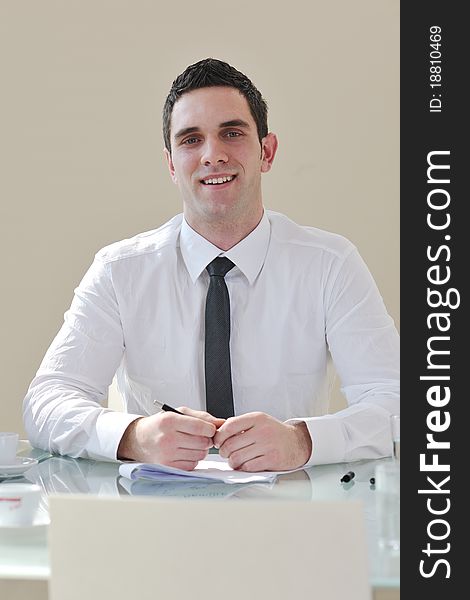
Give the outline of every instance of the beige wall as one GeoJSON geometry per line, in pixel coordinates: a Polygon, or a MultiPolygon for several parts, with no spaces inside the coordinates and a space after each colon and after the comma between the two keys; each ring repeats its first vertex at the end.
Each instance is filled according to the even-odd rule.
{"type": "Polygon", "coordinates": [[[270,106],[270,128],[280,137],[280,147],[273,170],[263,178],[265,206],[284,212],[302,224],[313,225],[348,236],[358,247],[376,279],[389,310],[398,325],[399,309],[399,0],[308,0],[284,2],[243,0],[236,3],[198,3],[186,0],[171,4],[148,0],[0,0],[0,237],[2,264],[0,306],[2,399],[0,403],[0,429],[21,431],[21,401],[46,349],[61,324],[75,287],[100,246],[157,226],[181,209],[177,193],[167,174],[162,153],[160,109],[174,77],[189,64],[207,56],[222,58],[246,73],[262,91],[270,106]]]}

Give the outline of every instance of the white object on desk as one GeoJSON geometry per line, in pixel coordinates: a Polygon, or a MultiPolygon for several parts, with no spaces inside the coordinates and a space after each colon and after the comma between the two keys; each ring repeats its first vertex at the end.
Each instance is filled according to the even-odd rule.
{"type": "Polygon", "coordinates": [[[390,417],[391,429],[392,440],[393,446],[393,456],[395,460],[400,461],[400,415],[393,415],[390,417]]]}
{"type": "Polygon", "coordinates": [[[2,483],[0,486],[0,526],[28,526],[33,523],[38,509],[41,496],[41,487],[35,484],[25,483],[2,483]]]}
{"type": "Polygon", "coordinates": [[[0,524],[0,543],[19,542],[27,542],[45,539],[50,521],[49,515],[43,511],[36,511],[33,522],[27,525],[6,525],[0,524]]]}
{"type": "Polygon", "coordinates": [[[400,463],[396,461],[389,463],[382,463],[377,465],[375,471],[375,484],[376,488],[375,493],[377,514],[378,536],[379,546],[389,551],[395,552],[399,552],[400,548],[400,463]]]}
{"type": "Polygon", "coordinates": [[[161,482],[183,482],[194,483],[195,480],[213,480],[229,484],[242,483],[272,483],[276,478],[277,474],[274,472],[256,472],[252,473],[234,470],[228,465],[228,460],[214,454],[208,459],[200,461],[194,470],[188,471],[160,464],[146,463],[123,463],[119,468],[119,472],[121,476],[131,479],[148,479],[161,482]]]}
{"type": "Polygon", "coordinates": [[[237,600],[241,597],[280,600],[288,598],[319,598],[331,600],[365,600],[370,599],[363,511],[360,502],[260,501],[219,502],[204,500],[151,499],[147,497],[104,498],[74,495],[54,495],[49,498],[51,517],[49,541],[51,563],[50,600],[100,600],[104,598],[152,600],[156,598],[204,600],[211,596],[237,600]]]}
{"type": "Polygon", "coordinates": [[[12,477],[16,477],[26,472],[30,468],[38,463],[37,459],[26,457],[18,457],[13,460],[11,464],[0,464],[0,479],[5,478],[12,477]]]}
{"type": "Polygon", "coordinates": [[[12,432],[0,432],[0,465],[11,465],[14,461],[16,456],[19,439],[19,434],[12,432]]]}

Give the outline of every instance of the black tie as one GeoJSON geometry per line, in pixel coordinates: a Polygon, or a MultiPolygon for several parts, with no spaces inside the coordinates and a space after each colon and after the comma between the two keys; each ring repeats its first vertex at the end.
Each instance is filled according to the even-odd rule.
{"type": "Polygon", "coordinates": [[[217,257],[206,268],[210,276],[210,282],[206,298],[205,321],[205,371],[206,393],[206,410],[215,417],[226,418],[234,416],[230,355],[230,301],[228,291],[224,277],[228,271],[234,267],[234,263],[226,257],[217,257]]]}

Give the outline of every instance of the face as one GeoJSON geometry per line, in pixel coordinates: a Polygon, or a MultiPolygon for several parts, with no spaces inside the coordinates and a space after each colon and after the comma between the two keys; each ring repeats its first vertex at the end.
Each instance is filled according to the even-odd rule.
{"type": "Polygon", "coordinates": [[[234,223],[262,216],[261,174],[270,169],[277,147],[276,135],[269,133],[260,143],[255,123],[246,100],[237,89],[229,87],[208,87],[185,93],[174,105],[171,120],[171,154],[165,150],[171,177],[181,192],[186,220],[196,230],[215,223],[234,223]]]}

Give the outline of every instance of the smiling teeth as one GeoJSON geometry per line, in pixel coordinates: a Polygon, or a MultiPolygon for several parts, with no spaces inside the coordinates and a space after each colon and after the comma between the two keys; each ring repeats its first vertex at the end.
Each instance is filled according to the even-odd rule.
{"type": "Polygon", "coordinates": [[[226,177],[212,178],[205,180],[203,180],[204,184],[212,184],[212,185],[216,184],[220,184],[231,181],[233,178],[233,176],[228,176],[226,177]]]}

